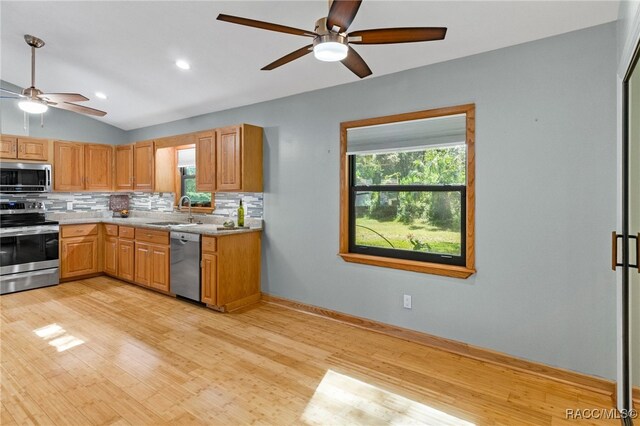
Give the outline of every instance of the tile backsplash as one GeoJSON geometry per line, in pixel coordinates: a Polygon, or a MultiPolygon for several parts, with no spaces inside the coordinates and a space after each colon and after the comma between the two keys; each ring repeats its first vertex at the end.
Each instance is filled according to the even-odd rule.
{"type": "MultiPolygon", "coordinates": [[[[8,193],[0,194],[0,202],[42,202],[49,212],[63,213],[72,211],[77,212],[105,212],[109,211],[109,197],[114,194],[123,195],[123,193],[95,192],[67,193],[52,192],[47,193],[10,194],[8,193]]],[[[230,212],[233,217],[241,199],[242,199],[246,217],[263,219],[263,193],[215,193],[215,200],[216,208],[212,215],[228,217],[230,212]]],[[[129,210],[140,211],[169,212],[173,211],[174,193],[154,193],[134,192],[129,194],[129,210]]]]}

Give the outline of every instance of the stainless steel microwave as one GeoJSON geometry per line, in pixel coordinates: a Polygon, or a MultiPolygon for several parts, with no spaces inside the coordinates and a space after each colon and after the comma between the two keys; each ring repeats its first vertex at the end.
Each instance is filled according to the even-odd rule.
{"type": "Polygon", "coordinates": [[[52,179],[51,164],[25,163],[0,162],[0,193],[30,193],[51,192],[52,188],[52,179]]]}

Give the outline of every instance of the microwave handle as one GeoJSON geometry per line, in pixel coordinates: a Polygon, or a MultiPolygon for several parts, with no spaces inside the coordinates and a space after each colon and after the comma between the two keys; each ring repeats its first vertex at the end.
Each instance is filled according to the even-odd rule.
{"type": "Polygon", "coordinates": [[[49,168],[46,169],[47,183],[46,187],[51,187],[51,169],[49,168]]]}

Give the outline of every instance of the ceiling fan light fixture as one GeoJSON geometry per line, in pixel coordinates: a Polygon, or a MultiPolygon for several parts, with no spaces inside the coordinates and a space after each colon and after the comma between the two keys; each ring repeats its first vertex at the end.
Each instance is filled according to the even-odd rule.
{"type": "Polygon", "coordinates": [[[317,36],[314,40],[314,45],[313,50],[315,58],[321,61],[332,62],[340,61],[346,58],[348,54],[348,46],[346,37],[335,33],[331,33],[317,36]]]}
{"type": "Polygon", "coordinates": [[[321,61],[329,62],[333,62],[340,61],[346,58],[348,53],[348,47],[344,44],[337,42],[323,42],[325,43],[320,43],[314,46],[314,54],[315,58],[321,61]]]}
{"type": "Polygon", "coordinates": [[[24,111],[30,114],[42,114],[48,110],[48,106],[44,103],[40,101],[32,99],[26,99],[28,100],[23,100],[18,103],[19,108],[24,111]]]}

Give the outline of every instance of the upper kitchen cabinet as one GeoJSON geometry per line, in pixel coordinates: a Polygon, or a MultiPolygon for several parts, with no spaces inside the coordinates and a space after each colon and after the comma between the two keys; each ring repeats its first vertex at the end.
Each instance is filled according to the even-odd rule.
{"type": "Polygon", "coordinates": [[[24,138],[5,135],[2,135],[0,142],[0,158],[5,159],[34,160],[32,161],[47,161],[48,157],[48,151],[49,143],[47,139],[24,138]]]}
{"type": "Polygon", "coordinates": [[[113,149],[111,145],[89,144],[55,141],[54,146],[54,191],[100,190],[112,190],[112,167],[113,149]]]}
{"type": "Polygon", "coordinates": [[[148,141],[146,142],[138,142],[134,144],[133,152],[133,189],[141,191],[153,191],[154,187],[154,179],[155,175],[154,168],[154,145],[153,141],[148,141]]]}
{"type": "Polygon", "coordinates": [[[215,157],[216,147],[216,131],[207,131],[196,134],[196,190],[200,192],[214,192],[216,189],[215,157]]]}
{"type": "Polygon", "coordinates": [[[263,129],[259,127],[244,124],[242,125],[216,129],[216,163],[216,185],[215,192],[263,192],[263,153],[262,149],[263,141],[262,137],[263,129]]]}
{"type": "Polygon", "coordinates": [[[154,145],[153,141],[147,141],[145,142],[138,142],[133,144],[116,146],[115,151],[115,189],[123,191],[154,191],[154,145]]]}
{"type": "Polygon", "coordinates": [[[133,158],[134,154],[133,145],[120,145],[115,147],[115,181],[114,190],[133,190],[133,158]]]}
{"type": "Polygon", "coordinates": [[[83,144],[70,142],[54,141],[54,171],[53,175],[54,187],[54,191],[76,191],[85,189],[84,162],[84,148],[83,144]]]}
{"type": "Polygon", "coordinates": [[[113,150],[112,146],[107,145],[89,144],[84,146],[85,168],[85,189],[90,190],[103,190],[108,191],[112,189],[112,166],[113,150]]]}

